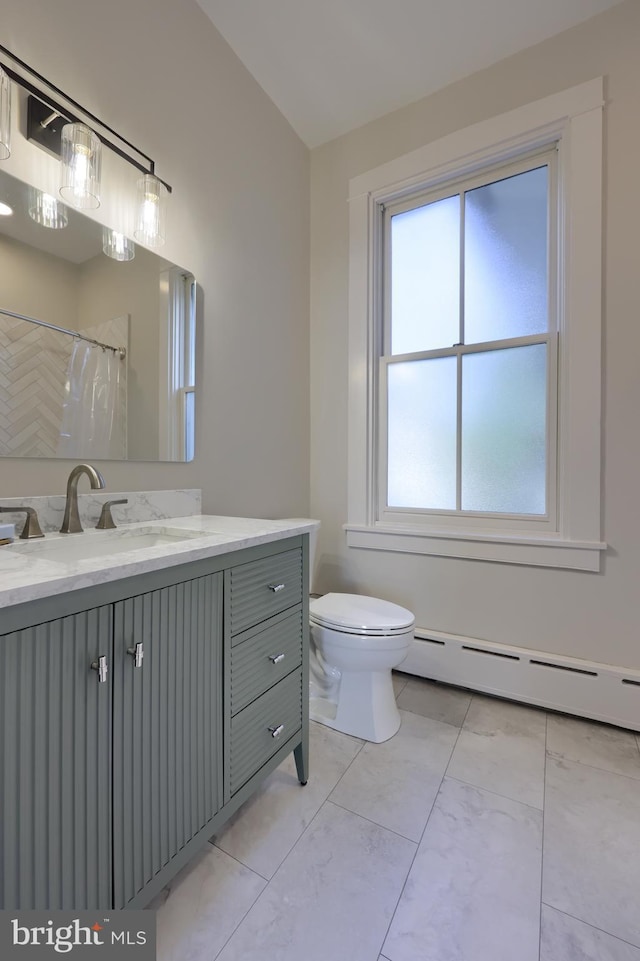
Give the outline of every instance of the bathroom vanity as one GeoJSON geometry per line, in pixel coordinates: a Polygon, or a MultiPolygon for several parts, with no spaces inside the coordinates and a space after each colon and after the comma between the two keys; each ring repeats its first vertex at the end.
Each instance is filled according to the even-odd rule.
{"type": "Polygon", "coordinates": [[[94,531],[63,538],[47,537],[40,547],[16,544],[0,552],[0,796],[2,800],[2,845],[0,849],[0,909],[142,908],[259,786],[260,782],[293,751],[300,783],[308,778],[308,533],[318,525],[310,521],[277,522],[196,516],[130,526],[117,532],[94,531]],[[91,546],[105,544],[103,556],[91,556],[91,546]],[[74,559],[74,542],[83,556],[74,559]]]}

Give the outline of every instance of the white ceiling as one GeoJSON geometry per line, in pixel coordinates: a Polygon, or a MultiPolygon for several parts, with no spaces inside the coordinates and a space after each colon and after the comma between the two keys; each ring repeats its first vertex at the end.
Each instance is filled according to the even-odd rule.
{"type": "Polygon", "coordinates": [[[614,6],[620,0],[196,0],[308,147],[315,147],[545,39],[614,6]]]}

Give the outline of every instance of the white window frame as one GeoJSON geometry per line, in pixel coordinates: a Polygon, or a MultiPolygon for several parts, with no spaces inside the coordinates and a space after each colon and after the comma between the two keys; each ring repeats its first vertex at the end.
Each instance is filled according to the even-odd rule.
{"type": "MultiPolygon", "coordinates": [[[[553,202],[557,194],[557,149],[555,145],[528,154],[523,158],[483,169],[480,173],[426,192],[420,191],[397,204],[385,205],[380,211],[384,219],[384,250],[383,279],[390,279],[391,222],[394,215],[459,193],[463,195],[479,186],[505,179],[543,166],[547,169],[549,238],[548,308],[549,323],[546,330],[536,334],[478,343],[459,343],[450,347],[416,351],[409,354],[393,354],[391,350],[390,284],[385,282],[383,314],[380,318],[382,342],[377,389],[378,393],[378,519],[388,525],[434,526],[434,519],[445,518],[447,524],[455,529],[490,529],[512,531],[517,527],[523,531],[556,530],[557,356],[556,251],[557,211],[553,202]],[[450,509],[415,509],[389,506],[387,500],[388,474],[387,444],[388,372],[393,364],[439,357],[455,357],[458,363],[467,355],[536,344],[545,346],[547,365],[546,429],[547,447],[545,488],[546,511],[542,514],[516,514],[450,509]]],[[[462,453],[459,445],[462,432],[461,375],[457,372],[458,403],[457,426],[458,456],[462,453]]],[[[461,465],[457,462],[457,497],[461,492],[461,465]]]]}
{"type": "Polygon", "coordinates": [[[602,131],[603,79],[596,79],[456,132],[349,181],[350,258],[349,297],[349,482],[347,544],[351,547],[477,559],[531,565],[598,571],[605,544],[601,539],[601,395],[602,131]],[[381,310],[382,232],[382,207],[413,193],[553,145],[558,144],[558,189],[560,198],[557,235],[559,275],[557,279],[558,341],[557,505],[555,523],[546,529],[530,529],[516,518],[512,528],[499,525],[476,529],[458,516],[450,519],[441,514],[413,524],[405,517],[401,523],[379,518],[377,432],[381,310]]]}
{"type": "Polygon", "coordinates": [[[161,460],[176,461],[187,461],[189,447],[186,432],[186,394],[194,392],[195,360],[194,331],[195,318],[194,279],[180,268],[174,267],[161,272],[160,280],[159,357],[159,394],[158,399],[159,421],[159,456],[161,460]]]}

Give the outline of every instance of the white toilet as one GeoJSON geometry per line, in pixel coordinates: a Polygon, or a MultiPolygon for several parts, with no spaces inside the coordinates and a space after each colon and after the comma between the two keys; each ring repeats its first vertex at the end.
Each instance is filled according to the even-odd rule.
{"type": "Polygon", "coordinates": [[[374,742],[382,742],[393,736],[399,728],[401,719],[396,705],[390,670],[400,665],[407,655],[413,636],[415,620],[411,612],[395,604],[372,597],[352,594],[330,593],[310,602],[310,717],[339,731],[374,742]]]}

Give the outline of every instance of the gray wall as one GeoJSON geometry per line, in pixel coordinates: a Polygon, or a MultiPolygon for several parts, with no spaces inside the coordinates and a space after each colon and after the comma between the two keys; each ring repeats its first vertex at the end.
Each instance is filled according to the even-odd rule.
{"type": "Polygon", "coordinates": [[[47,317],[50,323],[77,330],[77,290],[78,270],[77,266],[0,233],[0,306],[19,313],[24,313],[37,318],[47,317]]]}
{"type": "MultiPolygon", "coordinates": [[[[172,184],[165,257],[191,270],[203,288],[204,311],[199,330],[196,461],[187,465],[105,462],[101,466],[110,490],[202,487],[205,511],[260,516],[305,515],[308,511],[309,474],[308,321],[309,255],[309,152],[193,0],[112,0],[108,3],[82,0],[2,0],[3,44],[156,160],[158,174],[172,184]]],[[[70,464],[58,461],[39,462],[4,459],[0,463],[0,496],[62,492],[70,464]]]]}
{"type": "Polygon", "coordinates": [[[631,0],[596,18],[317,149],[312,152],[312,245],[311,325],[312,391],[311,513],[322,520],[314,589],[352,590],[385,596],[414,610],[420,627],[640,668],[637,597],[640,580],[640,513],[638,508],[640,377],[640,324],[637,318],[640,203],[638,180],[640,79],[640,4],[631,0]],[[348,179],[456,130],[600,75],[606,76],[604,283],[604,465],[603,534],[610,546],[599,574],[360,550],[346,548],[342,526],[347,517],[348,179]]]}

